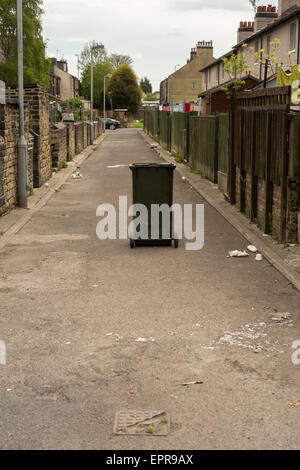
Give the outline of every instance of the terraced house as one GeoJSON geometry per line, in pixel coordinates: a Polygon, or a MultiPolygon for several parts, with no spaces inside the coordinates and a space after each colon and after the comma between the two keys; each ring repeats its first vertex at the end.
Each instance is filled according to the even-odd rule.
{"type": "Polygon", "coordinates": [[[196,47],[191,49],[190,57],[186,64],[168,77],[160,84],[160,102],[162,105],[167,104],[182,104],[183,102],[198,101],[198,95],[202,90],[202,81],[201,74],[199,74],[199,68],[211,62],[213,58],[213,45],[212,41],[201,41],[197,43],[196,47]]]}
{"type": "MultiPolygon", "coordinates": [[[[230,103],[221,88],[233,86],[233,79],[224,71],[224,58],[230,58],[232,54],[244,54],[247,62],[247,72],[241,77],[245,82],[241,90],[253,88],[263,81],[266,73],[267,78],[273,77],[278,70],[264,64],[263,58],[271,53],[272,43],[277,40],[276,55],[277,63],[281,62],[284,70],[289,70],[292,64],[300,64],[300,1],[294,0],[279,0],[278,9],[271,5],[258,7],[253,23],[241,21],[237,34],[237,44],[227,53],[200,69],[202,76],[202,91],[199,95],[202,99],[202,115],[218,112],[225,112],[229,110],[230,103]]],[[[273,86],[277,84],[275,79],[273,86]]]]}

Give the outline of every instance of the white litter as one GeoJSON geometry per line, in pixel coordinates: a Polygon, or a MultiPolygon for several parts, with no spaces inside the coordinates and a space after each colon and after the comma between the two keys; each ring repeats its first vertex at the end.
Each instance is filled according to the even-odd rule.
{"type": "Polygon", "coordinates": [[[278,313],[272,316],[272,320],[277,323],[281,323],[285,322],[291,318],[293,314],[286,312],[283,313],[278,313]]]}
{"type": "Polygon", "coordinates": [[[234,251],[230,251],[229,253],[229,257],[249,257],[249,255],[246,251],[242,251],[236,250],[234,251]]]}
{"type": "Polygon", "coordinates": [[[128,167],[128,165],[114,165],[112,166],[108,166],[105,168],[112,169],[119,168],[128,167]]]}
{"type": "Polygon", "coordinates": [[[75,172],[77,173],[72,174],[72,178],[75,179],[82,179],[83,177],[80,172],[75,172]]]}
{"type": "Polygon", "coordinates": [[[47,187],[48,189],[49,185],[48,183],[47,183],[45,183],[45,187],[47,187]]]}
{"type": "Polygon", "coordinates": [[[143,342],[143,343],[147,342],[151,341],[149,342],[154,342],[156,341],[155,338],[151,337],[149,339],[145,338],[138,338],[134,341],[137,342],[143,342]]]}
{"type": "Polygon", "coordinates": [[[253,245],[249,245],[247,248],[250,252],[255,253],[257,253],[258,249],[254,246],[253,245]]]}
{"type": "Polygon", "coordinates": [[[182,177],[182,181],[185,182],[186,180],[186,178],[184,177],[182,177]]]}
{"type": "Polygon", "coordinates": [[[255,261],[262,261],[263,260],[263,256],[261,254],[257,254],[255,259],[257,260],[255,261]]]}

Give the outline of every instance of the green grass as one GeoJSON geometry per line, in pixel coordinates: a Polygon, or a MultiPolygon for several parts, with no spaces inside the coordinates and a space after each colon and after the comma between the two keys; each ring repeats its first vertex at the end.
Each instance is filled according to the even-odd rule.
{"type": "Polygon", "coordinates": [[[62,164],[62,168],[68,168],[68,164],[65,160],[62,164]]]}
{"type": "Polygon", "coordinates": [[[184,159],[183,159],[182,155],[178,154],[175,158],[176,162],[179,163],[183,163],[184,159]]]}
{"type": "Polygon", "coordinates": [[[129,125],[130,128],[143,128],[144,125],[143,122],[130,122],[129,125]]]}
{"type": "Polygon", "coordinates": [[[32,188],[30,188],[29,193],[30,196],[33,196],[34,194],[34,189],[32,188]]]}
{"type": "Polygon", "coordinates": [[[154,434],[154,431],[152,427],[148,427],[146,430],[146,433],[149,434],[154,434]]]}
{"type": "Polygon", "coordinates": [[[99,145],[95,145],[92,149],[94,152],[98,150],[99,149],[99,145]]]}

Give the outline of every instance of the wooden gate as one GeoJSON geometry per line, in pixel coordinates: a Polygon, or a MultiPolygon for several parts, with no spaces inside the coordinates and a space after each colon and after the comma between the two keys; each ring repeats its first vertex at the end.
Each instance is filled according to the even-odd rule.
{"type": "MultiPolygon", "coordinates": [[[[289,87],[280,87],[250,92],[236,93],[232,99],[230,119],[229,163],[228,182],[228,195],[232,204],[238,203],[242,212],[246,211],[246,186],[247,188],[247,210],[252,221],[258,219],[258,185],[261,180],[265,181],[263,214],[260,214],[261,228],[267,233],[271,232],[273,203],[273,193],[274,185],[278,186],[282,192],[281,197],[282,202],[281,209],[283,222],[286,217],[287,196],[288,158],[289,133],[288,129],[291,91],[289,87]],[[236,193],[241,198],[237,201],[236,193]]],[[[282,236],[285,228],[283,223],[281,228],[282,236]]]]}

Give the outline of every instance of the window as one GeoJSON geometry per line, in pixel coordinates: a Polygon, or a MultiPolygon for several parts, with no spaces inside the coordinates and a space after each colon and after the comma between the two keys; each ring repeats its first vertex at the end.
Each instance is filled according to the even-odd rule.
{"type": "Polygon", "coordinates": [[[192,89],[195,90],[196,88],[196,82],[193,82],[192,85],[192,89]]]}
{"type": "Polygon", "coordinates": [[[271,36],[267,36],[267,45],[266,47],[267,55],[270,55],[271,47],[270,42],[271,44],[271,36]]]}
{"type": "Polygon", "coordinates": [[[292,51],[296,49],[296,23],[292,23],[290,26],[290,45],[289,50],[292,51]]]}
{"type": "Polygon", "coordinates": [[[208,88],[208,72],[206,69],[205,74],[205,85],[207,91],[208,88]]]}
{"type": "Polygon", "coordinates": [[[220,82],[220,64],[218,64],[217,67],[217,83],[219,86],[220,82]]]}
{"type": "Polygon", "coordinates": [[[225,78],[225,74],[224,63],[222,65],[222,74],[221,75],[223,80],[225,78]]]}

